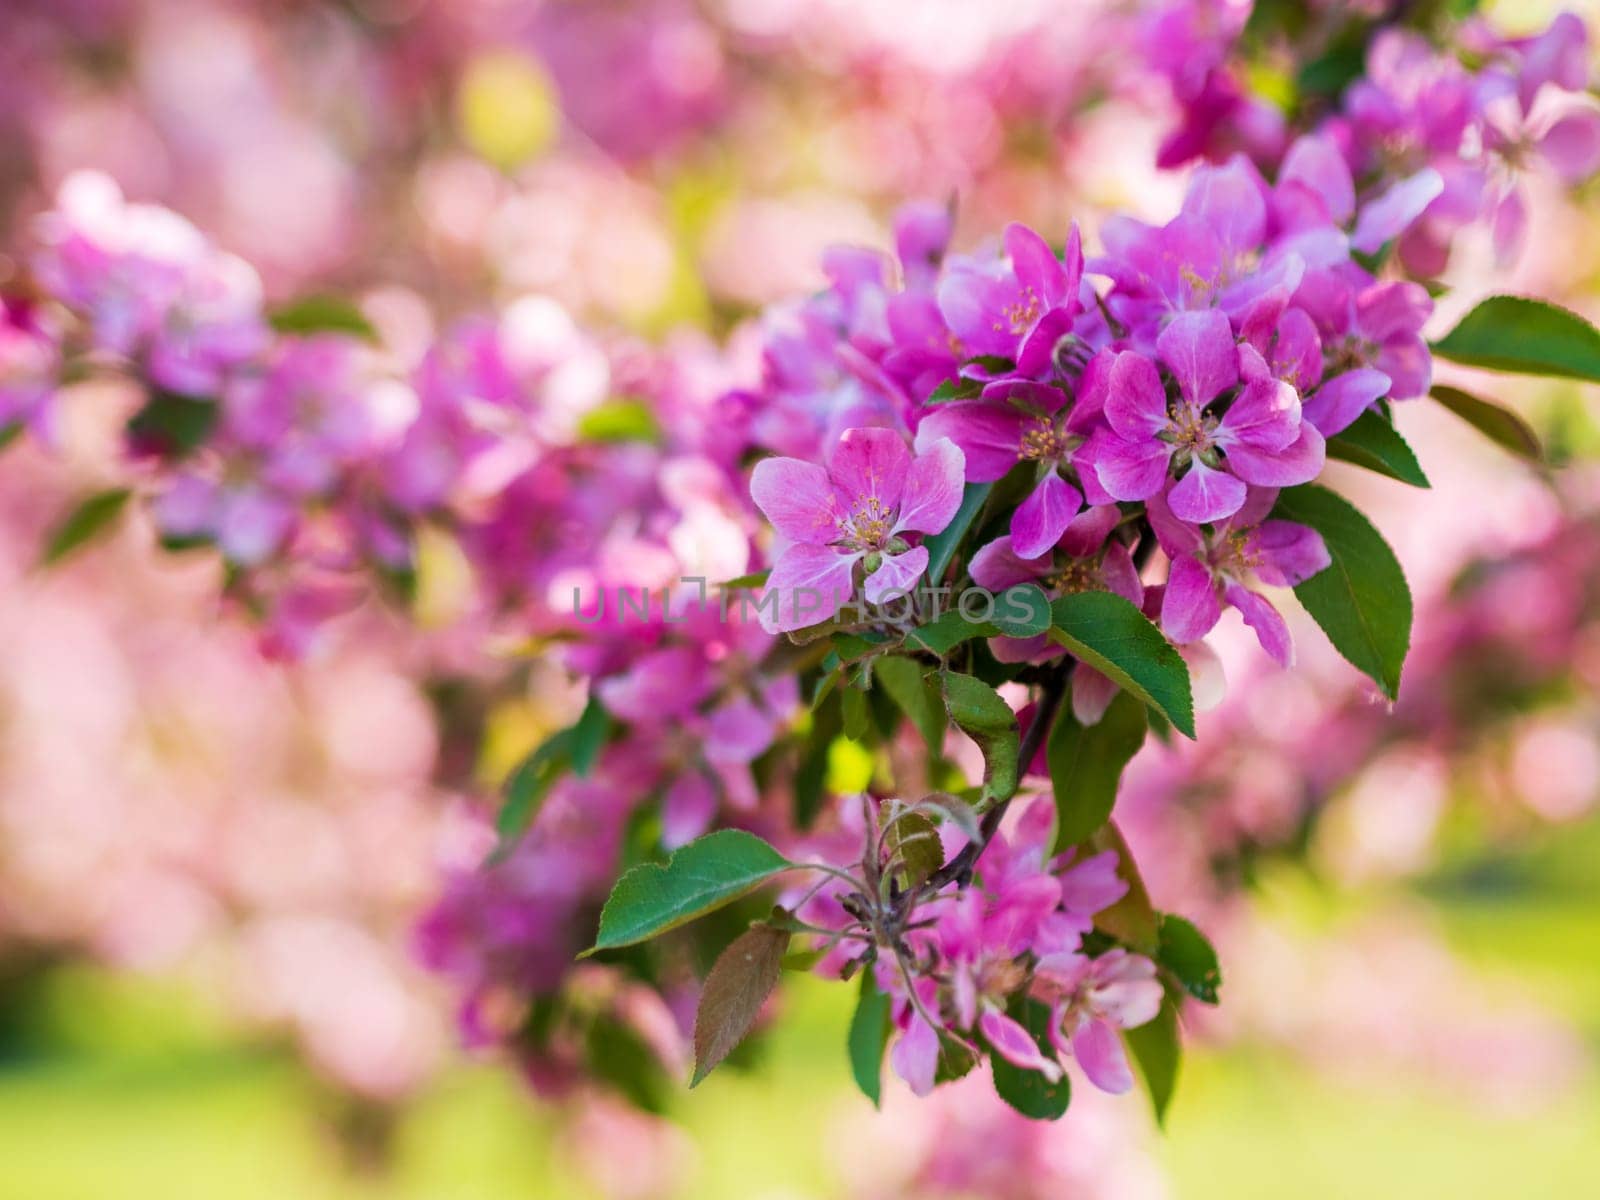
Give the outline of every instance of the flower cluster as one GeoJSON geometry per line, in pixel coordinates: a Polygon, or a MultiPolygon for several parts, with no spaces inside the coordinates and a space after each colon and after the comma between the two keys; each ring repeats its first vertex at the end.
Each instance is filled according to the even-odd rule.
{"type": "MultiPolygon", "coordinates": [[[[300,652],[322,622],[388,584],[440,597],[422,545],[438,538],[460,562],[449,667],[478,674],[485,703],[456,713],[481,751],[491,704],[532,708],[551,731],[510,773],[493,857],[453,878],[420,937],[426,960],[461,983],[468,1034],[517,1044],[529,1059],[583,1056],[571,1034],[647,976],[672,996],[703,954],[631,947],[738,899],[770,875],[814,867],[825,879],[739,936],[710,972],[693,1035],[700,1076],[755,1024],[793,933],[817,939],[824,973],[864,977],[863,1005],[887,1005],[891,1065],[920,1094],[986,1055],[1009,1102],[1049,1107],[1004,1074],[1031,1071],[1055,1089],[1069,1059],[1106,1092],[1132,1085],[1120,1031],[1153,1025],[1187,996],[1215,1002],[1215,956],[1198,930],[1153,908],[1112,817],[1118,774],[1150,730],[1192,737],[1211,660],[1205,641],[1231,607],[1278,665],[1294,663],[1289,627],[1267,590],[1361,575],[1331,602],[1315,590],[1301,597],[1337,648],[1393,696],[1412,621],[1403,575],[1370,525],[1318,482],[1334,453],[1406,475],[1392,408],[1431,391],[1430,288],[1447,234],[1487,214],[1509,247],[1520,210],[1513,175],[1537,151],[1571,181],[1593,173],[1600,124],[1581,101],[1583,31],[1562,20],[1537,39],[1495,40],[1473,25],[1459,34],[1472,66],[1388,27],[1373,30],[1366,73],[1323,120],[1273,123],[1242,87],[1231,49],[1247,34],[1244,5],[1197,2],[1166,7],[1144,27],[1147,50],[1188,110],[1164,157],[1205,155],[1164,224],[1118,214],[1070,228],[1057,245],[1022,223],[963,253],[948,208],[914,203],[894,221],[894,252],[830,250],[821,293],[774,307],[722,349],[690,336],[651,346],[589,334],[551,299],[529,295],[401,353],[352,306],[267,308],[256,273],[167,209],[128,203],[105,175],[73,175],[40,225],[29,299],[7,302],[0,334],[0,418],[48,433],[62,384],[104,370],[134,381],[138,405],[126,428],[130,473],[168,544],[220,550],[232,594],[263,609],[273,647],[300,652]],[[1010,602],[978,619],[929,604],[970,584],[1010,602]],[[571,971],[599,908],[598,951],[632,956],[571,971]],[[832,812],[822,792],[867,793],[861,822],[832,812]],[[561,698],[540,666],[577,683],[561,698]],[[725,601],[755,592],[755,615],[725,601]],[[1348,606],[1367,636],[1351,644],[1348,606]]],[[[697,126],[705,114],[689,95],[672,125],[697,126]]],[[[623,1022],[640,1038],[665,1008],[623,1022]]]]}
{"type": "MultiPolygon", "coordinates": [[[[964,1050],[976,1057],[983,1046],[1023,1070],[1037,1071],[1053,1084],[1063,1077],[1057,1055],[1075,1060],[1094,1085],[1113,1094],[1128,1090],[1134,1081],[1117,1031],[1142,1025],[1157,1016],[1164,994],[1151,959],[1117,948],[1085,953],[1094,917],[1128,893],[1114,850],[1076,858],[1050,855],[1051,811],[1047,803],[1034,803],[1021,812],[1009,832],[995,833],[977,856],[971,886],[936,893],[906,912],[833,879],[797,906],[796,915],[829,931],[832,949],[818,969],[836,977],[872,969],[879,988],[891,998],[895,1038],[888,1061],[917,1095],[932,1091],[942,1062],[964,1050]],[[1048,1010],[1046,1046],[1016,1016],[1028,1002],[1048,1010]]],[[[868,812],[870,857],[860,865],[867,880],[904,874],[917,855],[909,850],[919,806],[888,800],[879,812],[868,812]]],[[[916,836],[938,836],[923,828],[916,836]]]]}

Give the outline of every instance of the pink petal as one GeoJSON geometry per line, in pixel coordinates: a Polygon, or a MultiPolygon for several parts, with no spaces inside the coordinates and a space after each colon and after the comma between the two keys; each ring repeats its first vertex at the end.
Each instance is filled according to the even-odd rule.
{"type": "Polygon", "coordinates": [[[724,702],[709,714],[704,740],[704,752],[708,761],[715,763],[740,764],[751,762],[770,746],[774,737],[776,722],[750,699],[742,696],[724,702]]]}
{"type": "Polygon", "coordinates": [[[1133,1085],[1133,1079],[1121,1040],[1116,1031],[1107,1021],[1090,1019],[1073,1036],[1071,1042],[1074,1055],[1091,1083],[1103,1091],[1114,1094],[1126,1093],[1133,1085]]]}
{"type": "Polygon", "coordinates": [[[1024,558],[1015,553],[1011,536],[1004,535],[985,545],[974,554],[969,569],[974,582],[990,592],[999,593],[1024,582],[1035,582],[1050,574],[1051,562],[1048,556],[1024,558]]]}
{"type": "Polygon", "coordinates": [[[1327,438],[1344,430],[1375,402],[1388,394],[1391,384],[1389,377],[1381,372],[1370,368],[1361,368],[1345,372],[1325,382],[1302,402],[1302,419],[1315,427],[1327,438]]]}
{"type": "Polygon", "coordinates": [[[856,427],[846,430],[833,450],[828,466],[828,473],[846,505],[854,509],[869,498],[876,498],[887,508],[895,508],[900,502],[913,457],[901,435],[892,429],[856,427]]]}
{"type": "Polygon", "coordinates": [[[1024,558],[1035,558],[1048,552],[1062,536],[1082,505],[1082,495],[1052,468],[1013,514],[1011,529],[1013,549],[1024,558]]]}
{"type": "Polygon", "coordinates": [[[750,485],[752,498],[777,531],[790,541],[823,546],[837,536],[840,507],[827,473],[821,466],[792,458],[769,458],[758,463],[753,471],[750,485]]]}
{"type": "Polygon", "coordinates": [[[1411,225],[1444,190],[1443,177],[1430,166],[1393,185],[1379,197],[1363,206],[1351,242],[1354,249],[1365,254],[1375,254],[1384,244],[1397,237],[1411,225]]]}
{"type": "Polygon", "coordinates": [[[1100,722],[1118,691],[1117,685],[1104,675],[1080,662],[1074,671],[1071,682],[1071,706],[1074,717],[1081,725],[1091,726],[1100,722]]]}
{"type": "Polygon", "coordinates": [[[1555,122],[1540,141],[1540,148],[1547,161],[1566,184],[1575,185],[1583,182],[1600,169],[1600,112],[1585,107],[1555,122]]]}
{"type": "Polygon", "coordinates": [[[1218,310],[1207,310],[1178,313],[1157,338],[1157,347],[1162,359],[1176,379],[1184,397],[1197,406],[1203,407],[1237,380],[1237,362],[1236,345],[1228,317],[1218,310]]]}
{"type": "Polygon", "coordinates": [[[1271,520],[1262,524],[1256,532],[1253,548],[1259,560],[1255,575],[1268,586],[1293,587],[1305,581],[1331,564],[1331,558],[1321,535],[1309,527],[1284,520],[1271,520]]]}
{"type": "Polygon", "coordinates": [[[1227,601],[1238,609],[1246,624],[1254,630],[1263,649],[1282,666],[1287,668],[1293,665],[1294,655],[1292,641],[1287,624],[1272,604],[1263,597],[1236,583],[1227,585],[1225,593],[1227,601]]]}
{"type": "Polygon", "coordinates": [[[627,671],[603,680],[596,685],[599,698],[608,712],[625,721],[660,721],[692,710],[707,695],[711,685],[706,676],[704,657],[697,648],[675,647],[642,655],[627,671]]]}
{"type": "Polygon", "coordinates": [[[1121,520],[1121,511],[1113,504],[1103,504],[1090,507],[1077,514],[1070,523],[1060,541],[1061,548],[1067,553],[1075,557],[1086,557],[1096,553],[1105,542],[1106,538],[1121,520]]]}
{"type": "Polygon", "coordinates": [[[1266,487],[1283,487],[1308,482],[1321,472],[1326,458],[1325,440],[1317,428],[1309,423],[1302,423],[1296,441],[1284,450],[1273,452],[1261,451],[1244,444],[1233,445],[1228,452],[1229,466],[1237,476],[1252,485],[1266,487]]]}
{"type": "Polygon", "coordinates": [[[1315,134],[1297,139],[1286,154],[1278,176],[1280,184],[1293,183],[1305,187],[1321,200],[1328,217],[1334,224],[1344,226],[1355,213],[1355,191],[1349,168],[1335,140],[1327,134],[1315,134]]]}
{"type": "Polygon", "coordinates": [[[1127,501],[1144,500],[1160,492],[1166,479],[1171,452],[1171,445],[1154,439],[1136,441],[1125,440],[1104,430],[1102,435],[1097,435],[1089,456],[1100,484],[1113,499],[1127,501]]]}
{"type": "Polygon", "coordinates": [[[1203,553],[1204,541],[1200,531],[1193,526],[1178,519],[1171,511],[1166,496],[1158,492],[1149,498],[1146,505],[1147,514],[1160,546],[1169,558],[1203,553]]]}
{"type": "Polygon", "coordinates": [[[1127,893],[1130,884],[1117,871],[1118,856],[1115,851],[1104,851],[1073,864],[1060,875],[1061,902],[1069,911],[1091,917],[1115,903],[1127,893]]]}
{"type": "Polygon", "coordinates": [[[993,482],[1003,477],[1019,460],[1022,434],[1030,419],[1025,414],[1006,405],[974,401],[943,404],[921,420],[917,430],[916,445],[919,452],[941,439],[949,439],[963,452],[965,477],[971,482],[993,482]]]}
{"type": "Polygon", "coordinates": [[[928,566],[929,554],[924,546],[916,546],[898,555],[885,556],[878,569],[866,577],[863,590],[867,600],[875,605],[890,601],[900,608],[905,602],[900,598],[914,593],[918,581],[928,566]]]}
{"type": "Polygon", "coordinates": [[[1294,443],[1299,433],[1301,410],[1299,398],[1293,386],[1270,376],[1251,380],[1243,389],[1222,420],[1216,440],[1231,453],[1237,442],[1261,451],[1279,451],[1294,443]]]}
{"type": "Polygon", "coordinates": [[[963,496],[965,461],[962,451],[949,438],[937,438],[921,446],[907,473],[898,518],[893,528],[894,533],[906,531],[934,534],[944,530],[959,509],[963,496]]]}
{"type": "Polygon", "coordinates": [[[1033,1038],[1020,1023],[1003,1014],[991,1010],[983,1012],[979,1019],[979,1028],[992,1050],[1017,1067],[1037,1071],[1052,1083],[1058,1082],[1063,1074],[1060,1065],[1043,1053],[1033,1038]]]}
{"type": "Polygon", "coordinates": [[[1521,188],[1513,186],[1495,207],[1492,222],[1492,234],[1496,265],[1504,267],[1512,264],[1520,251],[1524,241],[1528,218],[1527,206],[1521,188]]]}
{"type": "Polygon", "coordinates": [[[1144,590],[1137,567],[1128,548],[1122,542],[1113,542],[1107,547],[1101,563],[1100,576],[1107,590],[1126,599],[1137,607],[1142,607],[1144,590]]]}
{"type": "Polygon", "coordinates": [[[1126,352],[1118,355],[1111,369],[1104,410],[1106,418],[1113,430],[1125,440],[1137,442],[1153,438],[1167,427],[1169,420],[1166,395],[1156,365],[1139,354],[1126,352]]]}
{"type": "Polygon", "coordinates": [[[1046,309],[1057,307],[1068,297],[1066,272],[1046,241],[1033,230],[1019,223],[1011,223],[1004,232],[1004,243],[1018,281],[1023,287],[1032,289],[1046,309]]]}
{"type": "Polygon", "coordinates": [[[664,847],[669,850],[676,849],[704,833],[710,826],[718,806],[716,791],[709,780],[700,770],[690,769],[679,775],[668,789],[662,801],[662,824],[661,839],[664,847]]]}
{"type": "Polygon", "coordinates": [[[837,614],[839,608],[853,594],[853,569],[861,554],[841,554],[831,548],[799,544],[786,549],[773,568],[758,606],[758,620],[768,633],[788,632],[819,623],[837,614]]]}
{"type": "Polygon", "coordinates": [[[1247,490],[1243,482],[1228,472],[1211,468],[1196,460],[1185,475],[1167,492],[1167,499],[1173,513],[1181,520],[1194,524],[1215,522],[1234,514],[1244,502],[1247,490]]]}
{"type": "Polygon", "coordinates": [[[890,1063],[893,1070],[910,1088],[915,1095],[926,1096],[932,1092],[940,1053],[940,1045],[937,1031],[913,1011],[908,1026],[895,1041],[890,1051],[890,1063]]]}
{"type": "Polygon", "coordinates": [[[1215,626],[1221,615],[1221,605],[1211,573],[1199,560],[1186,555],[1177,558],[1172,562],[1162,599],[1161,628],[1174,643],[1181,644],[1195,641],[1205,636],[1215,626]]]}

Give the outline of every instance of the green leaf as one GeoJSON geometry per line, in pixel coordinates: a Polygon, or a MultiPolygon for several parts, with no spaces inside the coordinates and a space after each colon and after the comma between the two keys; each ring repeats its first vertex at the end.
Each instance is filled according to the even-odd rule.
{"type": "Polygon", "coordinates": [[[976,365],[992,375],[1004,375],[1015,371],[1016,365],[1013,360],[1004,356],[980,354],[966,360],[967,365],[976,365]]]}
{"type": "Polygon", "coordinates": [[[1576,313],[1542,300],[1504,295],[1486,298],[1464,317],[1458,325],[1432,347],[1434,355],[1465,365],[1521,374],[1565,377],[1600,383],[1600,331],[1576,313]]]}
{"type": "Polygon", "coordinates": [[[1136,607],[1121,597],[1105,591],[1084,591],[1060,597],[1052,605],[1051,639],[1165,716],[1172,725],[1191,739],[1195,737],[1193,704],[1188,669],[1180,654],[1136,607]]]}
{"type": "Polygon", "coordinates": [[[1427,488],[1431,486],[1410,447],[1396,429],[1378,413],[1369,410],[1361,414],[1353,424],[1327,442],[1327,457],[1351,463],[1419,488],[1427,488]]]}
{"type": "Polygon", "coordinates": [[[756,924],[728,945],[713,965],[700,995],[694,1027],[695,1065],[690,1087],[697,1086],[746,1036],[778,981],[791,934],[764,924],[756,924]]]}
{"type": "Polygon", "coordinates": [[[574,773],[581,778],[587,777],[595,761],[609,738],[612,728],[611,718],[596,696],[591,696],[578,720],[571,729],[571,762],[574,773]]]}
{"type": "Polygon", "coordinates": [[[280,334],[309,335],[321,333],[339,333],[376,343],[379,339],[376,330],[356,305],[341,297],[323,294],[306,296],[273,310],[268,316],[269,325],[280,334]]]}
{"type": "Polygon", "coordinates": [[[678,849],[664,866],[646,862],[630,869],[617,882],[603,908],[596,943],[586,954],[634,944],[675,928],[747,894],[767,880],[795,865],[762,839],[741,829],[714,831],[678,849]]]}
{"type": "Polygon", "coordinates": [[[771,573],[770,568],[749,573],[714,585],[717,590],[725,591],[758,589],[764,587],[771,573]]]}
{"type": "Polygon", "coordinates": [[[968,483],[965,488],[961,504],[951,521],[944,530],[925,539],[922,543],[929,553],[929,564],[924,577],[936,586],[940,583],[961,541],[979,512],[993,487],[992,483],[968,483]]]}
{"type": "Polygon", "coordinates": [[[1304,485],[1281,492],[1273,515],[1310,526],[1322,535],[1332,559],[1331,566],[1294,588],[1297,597],[1340,652],[1353,665],[1374,679],[1389,699],[1397,698],[1402,668],[1409,644],[1413,612],[1411,595],[1398,560],[1382,536],[1358,510],[1328,489],[1314,485],[1304,485]]]}
{"type": "Polygon", "coordinates": [[[1050,732],[1046,750],[1056,807],[1056,833],[1051,854],[1059,853],[1094,834],[1110,818],[1123,769],[1143,743],[1147,729],[1146,708],[1128,692],[1119,692],[1098,723],[1085,727],[1076,720],[1068,705],[1063,705],[1050,732]]]}
{"type": "Polygon", "coordinates": [[[1162,914],[1160,918],[1158,962],[1170,971],[1188,993],[1204,1003],[1216,1005],[1222,980],[1217,954],[1210,942],[1190,921],[1174,914],[1162,914]]]}
{"type": "Polygon", "coordinates": [[[981,395],[984,386],[983,381],[962,377],[958,379],[947,379],[941,382],[929,395],[924,403],[931,405],[950,402],[955,400],[972,399],[981,395]]]}
{"type": "Polygon", "coordinates": [[[53,565],[110,531],[116,519],[120,516],[132,494],[129,488],[116,488],[95,493],[81,500],[53,530],[47,540],[41,558],[41,565],[53,565]]]}
{"type": "Polygon", "coordinates": [[[846,737],[856,742],[864,743],[868,740],[869,724],[866,694],[862,689],[852,684],[844,687],[840,690],[843,732],[846,737]]]}
{"type": "Polygon", "coordinates": [[[989,621],[971,621],[955,606],[942,612],[935,620],[912,631],[905,639],[906,644],[914,648],[926,649],[941,657],[945,657],[957,646],[973,638],[1001,636],[999,626],[989,621]]]}
{"type": "Polygon", "coordinates": [[[1037,584],[1025,583],[1009,589],[996,598],[993,624],[1006,636],[1017,638],[1032,637],[1046,632],[1051,626],[1053,613],[1050,600],[1037,584]]]}
{"type": "Polygon", "coordinates": [[[861,973],[859,998],[849,1028],[847,1044],[853,1078],[860,1089],[876,1107],[880,1105],[882,1062],[890,1031],[890,998],[877,988],[871,969],[864,969],[861,973]]]}
{"type": "Polygon", "coordinates": [[[936,678],[935,673],[925,670],[922,665],[908,658],[889,656],[878,660],[875,666],[875,678],[922,736],[932,753],[941,753],[947,726],[943,706],[936,691],[932,691],[928,685],[930,678],[936,678]]]}
{"type": "MultiPolygon", "coordinates": [[[[1064,1073],[1058,1082],[1052,1083],[1037,1071],[1016,1066],[996,1052],[989,1055],[995,1089],[1003,1100],[1023,1116],[1038,1120],[1057,1120],[1066,1112],[1070,1102],[1070,1078],[1064,1073]]],[[[1051,1011],[1048,1005],[1030,997],[1023,997],[1020,1003],[1011,1005],[1010,1015],[1025,1027],[1045,1055],[1055,1057],[1049,1038],[1051,1011]]]]}
{"type": "Polygon", "coordinates": [[[525,757],[509,776],[504,789],[505,798],[496,820],[499,843],[490,860],[491,865],[503,860],[534,821],[551,786],[572,763],[573,730],[563,729],[548,738],[525,757]]]}
{"type": "Polygon", "coordinates": [[[926,815],[914,811],[904,813],[893,821],[885,831],[885,847],[891,860],[899,863],[899,873],[906,888],[915,888],[928,879],[944,865],[943,845],[934,822],[926,815]]]}
{"type": "Polygon", "coordinates": [[[126,431],[134,444],[144,451],[170,458],[178,458],[196,449],[209,438],[220,415],[219,405],[212,399],[188,396],[158,389],[129,421],[126,431]]]}
{"type": "Polygon", "coordinates": [[[577,432],[580,440],[593,443],[647,442],[652,443],[660,442],[661,430],[652,411],[644,402],[634,399],[619,399],[602,404],[584,413],[578,421],[577,432]]]}
{"type": "Polygon", "coordinates": [[[1166,1114],[1175,1089],[1181,1058],[1181,1048],[1176,1006],[1171,997],[1166,997],[1156,1018],[1144,1025],[1124,1032],[1125,1041],[1145,1083],[1159,1125],[1164,1125],[1166,1114]]]}
{"type": "Polygon", "coordinates": [[[986,802],[995,803],[1007,799],[1015,792],[1018,782],[1018,758],[1020,751],[1020,737],[1016,715],[993,688],[974,677],[946,671],[942,679],[946,708],[951,720],[979,745],[985,760],[984,796],[986,802]]]}
{"type": "Polygon", "coordinates": [[[1110,850],[1117,854],[1117,873],[1129,886],[1121,900],[1093,915],[1096,927],[1133,949],[1152,957],[1159,949],[1159,916],[1154,908],[1130,850],[1115,823],[1108,820],[1084,843],[1088,853],[1098,853],[1110,850]]]}
{"type": "Polygon", "coordinates": [[[1440,404],[1476,428],[1497,444],[1517,456],[1535,464],[1544,463],[1544,453],[1538,436],[1522,417],[1510,410],[1453,387],[1435,385],[1431,394],[1440,404]]]}

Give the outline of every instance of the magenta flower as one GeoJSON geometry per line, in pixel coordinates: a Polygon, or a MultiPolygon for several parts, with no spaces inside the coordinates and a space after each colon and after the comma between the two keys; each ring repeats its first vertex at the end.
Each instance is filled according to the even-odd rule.
{"type": "Polygon", "coordinates": [[[1012,514],[1011,535],[1019,554],[1030,558],[1044,554],[1058,541],[1082,506],[1086,490],[1096,502],[1108,500],[1097,481],[1072,471],[1074,457],[1100,416],[1094,405],[1081,401],[1067,409],[1067,396],[1060,388],[1026,381],[1008,380],[986,385],[982,399],[938,405],[918,426],[916,445],[921,448],[946,438],[960,448],[965,460],[966,476],[972,482],[997,481],[1019,463],[1034,463],[1038,476],[1032,491],[1012,514]],[[1085,485],[1083,491],[1062,475],[1065,470],[1085,485]]]}
{"type": "Polygon", "coordinates": [[[938,288],[938,306],[943,318],[969,355],[994,355],[1014,361],[1021,376],[1038,379],[1051,371],[1056,343],[1070,332],[1078,311],[1078,294],[1083,268],[1080,234],[1074,224],[1067,242],[1064,262],[1057,258],[1043,238],[1024,225],[1013,223],[1004,232],[1006,257],[986,264],[966,258],[950,268],[938,288]]]}
{"type": "Polygon", "coordinates": [[[1035,969],[1035,991],[1052,1004],[1051,1039],[1059,1053],[1074,1056],[1094,1086],[1114,1094],[1128,1091],[1134,1082],[1117,1030],[1136,1028],[1157,1017],[1164,993],[1152,960],[1117,947],[1094,959],[1075,952],[1043,955],[1035,969]]]}
{"type": "Polygon", "coordinates": [[[964,456],[948,438],[920,446],[914,458],[900,434],[886,428],[854,428],[844,432],[825,467],[791,458],[771,458],[757,464],[751,480],[751,496],[780,535],[792,543],[777,557],[759,613],[762,625],[770,632],[793,631],[829,618],[855,593],[857,564],[864,568],[863,594],[874,605],[911,590],[928,565],[928,550],[907,540],[906,534],[936,534],[947,526],[962,502],[964,456]]]}
{"type": "Polygon", "coordinates": [[[1174,516],[1164,496],[1151,497],[1148,507],[1151,524],[1172,564],[1162,598],[1161,627],[1171,640],[1180,645],[1205,637],[1220,619],[1224,604],[1237,608],[1268,654],[1283,666],[1292,665],[1293,649],[1287,625],[1272,604],[1253,589],[1258,585],[1292,587],[1315,575],[1332,561],[1319,533],[1294,522],[1265,519],[1276,500],[1276,490],[1253,488],[1243,507],[1208,533],[1174,516]]]}
{"type": "Polygon", "coordinates": [[[1247,378],[1219,418],[1208,407],[1239,384],[1239,355],[1227,317],[1216,310],[1178,314],[1157,338],[1158,351],[1178,383],[1179,397],[1170,402],[1160,374],[1152,361],[1130,351],[1119,355],[1112,369],[1105,413],[1110,428],[1098,439],[1093,455],[1100,482],[1115,500],[1148,500],[1165,489],[1169,471],[1180,476],[1168,495],[1173,513],[1192,523],[1214,522],[1235,514],[1244,503],[1248,485],[1283,486],[1307,482],[1321,470],[1325,455],[1324,439],[1314,426],[1301,420],[1300,400],[1291,386],[1266,374],[1247,378]]]}

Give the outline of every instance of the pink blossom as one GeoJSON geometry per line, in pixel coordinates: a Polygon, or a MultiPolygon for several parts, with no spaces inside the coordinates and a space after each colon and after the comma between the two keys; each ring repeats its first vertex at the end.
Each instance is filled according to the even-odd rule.
{"type": "Polygon", "coordinates": [[[795,630],[825,619],[856,592],[856,565],[865,569],[864,595],[871,604],[910,590],[928,565],[927,549],[910,543],[903,534],[937,534],[950,522],[961,502],[963,454],[949,439],[940,439],[912,454],[902,437],[891,430],[858,428],[845,431],[824,467],[792,458],[767,459],[757,465],[751,481],[751,497],[789,544],[778,557],[767,583],[767,597],[776,597],[776,605],[762,604],[759,617],[770,633],[795,630]]]}

